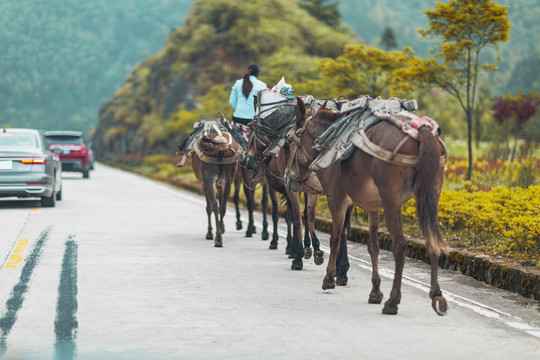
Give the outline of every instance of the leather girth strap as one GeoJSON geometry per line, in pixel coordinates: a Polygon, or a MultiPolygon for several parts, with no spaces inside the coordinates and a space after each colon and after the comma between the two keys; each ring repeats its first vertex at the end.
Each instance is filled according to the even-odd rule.
{"type": "Polygon", "coordinates": [[[241,154],[236,152],[233,148],[230,149],[234,151],[234,155],[230,157],[222,157],[224,158],[213,157],[206,155],[202,152],[198,145],[197,144],[194,148],[194,149],[196,153],[202,162],[204,162],[208,164],[218,164],[222,165],[231,164],[237,163],[239,159],[241,156],[241,154]]]}
{"type": "MultiPolygon", "coordinates": [[[[406,155],[397,153],[397,149],[393,151],[390,151],[383,148],[370,141],[364,130],[360,130],[359,132],[354,134],[351,139],[354,145],[371,155],[380,160],[397,165],[411,167],[416,167],[418,162],[418,156],[414,155],[406,155]]],[[[439,164],[442,168],[447,161],[446,150],[444,155],[440,156],[439,160],[439,164]]],[[[445,146],[441,139],[438,136],[437,138],[445,149],[445,146]]],[[[403,144],[402,140],[398,145],[400,148],[403,144]]]]}

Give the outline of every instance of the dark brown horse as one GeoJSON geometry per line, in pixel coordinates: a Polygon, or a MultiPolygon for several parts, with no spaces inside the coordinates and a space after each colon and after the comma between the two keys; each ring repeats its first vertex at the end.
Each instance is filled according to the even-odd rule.
{"type": "MultiPolygon", "coordinates": [[[[277,156],[264,158],[263,153],[270,141],[262,135],[252,131],[246,152],[246,166],[251,169],[255,169],[262,166],[264,170],[266,178],[270,188],[283,195],[287,205],[287,210],[286,219],[292,219],[292,239],[287,238],[288,244],[287,251],[293,259],[291,269],[296,270],[301,270],[303,266],[302,258],[310,258],[314,249],[314,260],[317,265],[324,263],[324,252],[320,248],[320,242],[315,233],[314,223],[315,217],[315,210],[318,194],[312,191],[306,195],[305,206],[305,219],[307,230],[304,239],[304,247],[302,244],[302,216],[300,200],[300,194],[297,192],[292,192],[287,190],[284,183],[284,174],[289,156],[289,150],[287,146],[279,150],[277,156]],[[311,242],[313,246],[313,251],[310,247],[311,242]]],[[[289,230],[291,224],[288,222],[289,230]]]]}
{"type": "MultiPolygon", "coordinates": [[[[257,187],[262,187],[262,197],[261,201],[263,220],[263,225],[261,235],[262,240],[266,240],[269,238],[268,229],[267,213],[268,203],[268,186],[265,180],[264,174],[258,170],[251,170],[246,168],[241,158],[239,162],[239,167],[234,180],[234,185],[233,200],[236,212],[236,230],[242,230],[242,224],[240,210],[240,192],[243,187],[248,213],[248,219],[247,228],[245,234],[246,237],[252,237],[256,232],[253,215],[255,208],[255,191],[257,187]]],[[[224,120],[223,122],[226,128],[230,128],[230,132],[241,147],[245,151],[246,144],[248,139],[248,133],[243,130],[243,126],[233,125],[224,120]]]]}
{"type": "MultiPolygon", "coordinates": [[[[242,230],[242,222],[240,219],[239,200],[240,190],[243,186],[248,213],[248,222],[246,232],[246,237],[252,237],[256,230],[254,223],[253,213],[255,209],[255,188],[262,187],[262,196],[261,203],[263,220],[261,238],[265,240],[269,239],[267,215],[268,203],[269,196],[272,203],[273,235],[268,249],[277,249],[279,236],[277,227],[279,215],[278,210],[278,200],[277,195],[274,189],[269,187],[263,172],[261,168],[255,169],[247,169],[242,158],[239,162],[239,168],[234,182],[235,188],[233,196],[236,212],[236,224],[237,230],[242,230]]],[[[236,125],[224,124],[229,128],[231,133],[235,139],[242,147],[245,152],[245,150],[249,135],[248,131],[244,131],[243,126],[236,125]]]]}
{"type": "Polygon", "coordinates": [[[268,240],[269,236],[268,229],[267,213],[268,203],[268,186],[263,175],[259,175],[243,166],[242,161],[240,161],[238,170],[234,182],[233,201],[235,205],[236,215],[236,229],[241,231],[243,227],[240,214],[240,190],[243,189],[246,200],[246,205],[248,212],[248,219],[247,228],[245,234],[246,237],[252,237],[256,232],[256,228],[254,224],[254,219],[253,215],[255,208],[255,190],[260,187],[262,190],[262,195],[261,204],[263,216],[263,223],[261,236],[262,240],[268,240]]]}
{"type": "MultiPolygon", "coordinates": [[[[407,243],[402,233],[401,210],[403,204],[414,196],[416,200],[419,225],[424,236],[431,265],[431,286],[430,295],[433,309],[440,315],[446,315],[447,303],[441,292],[437,278],[438,263],[440,252],[446,248],[438,227],[438,202],[443,182],[443,165],[446,154],[444,145],[434,136],[431,127],[421,125],[418,129],[419,140],[404,137],[402,130],[388,121],[382,121],[369,129],[366,134],[371,143],[390,152],[397,150],[397,153],[418,160],[414,166],[404,166],[380,159],[355,146],[351,154],[347,159],[333,163],[328,167],[316,172],[327,197],[333,225],[330,241],[331,250],[323,285],[323,289],[335,288],[336,261],[340,248],[341,234],[347,211],[352,204],[363,208],[368,212],[370,237],[367,248],[372,260],[372,289],[368,299],[369,303],[381,303],[383,295],[380,289],[380,277],[378,271],[379,244],[377,239],[380,209],[384,209],[386,225],[393,241],[393,251],[396,264],[393,284],[389,299],[385,303],[382,313],[396,315],[401,298],[401,282],[407,247],[407,243]]],[[[323,107],[311,117],[306,117],[306,108],[300,99],[297,105],[296,126],[291,145],[301,148],[294,162],[290,164],[287,175],[287,184],[293,188],[298,188],[306,177],[312,172],[309,167],[319,154],[313,147],[316,139],[328,129],[340,116],[340,112],[327,110],[323,107]]]]}
{"type": "Polygon", "coordinates": [[[225,231],[224,218],[231,187],[238,169],[238,162],[242,153],[241,147],[228,132],[221,132],[219,129],[218,132],[211,132],[202,137],[197,143],[192,161],[193,170],[197,178],[202,184],[207,203],[206,210],[208,218],[208,230],[205,238],[210,240],[214,238],[214,247],[222,247],[222,235],[225,231]],[[212,226],[211,215],[214,214],[216,226],[216,232],[215,239],[212,232],[212,226]]]}

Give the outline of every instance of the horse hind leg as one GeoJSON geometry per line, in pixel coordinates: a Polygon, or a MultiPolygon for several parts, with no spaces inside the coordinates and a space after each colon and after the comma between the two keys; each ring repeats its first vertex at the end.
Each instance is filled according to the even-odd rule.
{"type": "MultiPolygon", "coordinates": [[[[446,300],[443,296],[440,287],[438,283],[438,266],[440,249],[434,249],[430,246],[431,242],[429,239],[426,242],[427,246],[427,250],[430,261],[431,267],[431,287],[429,295],[432,300],[432,307],[437,314],[441,316],[446,316],[448,309],[448,305],[446,300]]],[[[433,234],[429,234],[428,236],[433,236],[433,234]]]]}
{"type": "Polygon", "coordinates": [[[247,229],[245,235],[245,237],[252,237],[255,232],[256,234],[256,229],[254,225],[253,213],[254,211],[254,190],[252,190],[248,188],[244,185],[244,193],[245,193],[248,212],[248,224],[247,229]]]}
{"type": "Polygon", "coordinates": [[[207,189],[208,184],[203,184],[203,189],[206,199],[206,210],[208,222],[207,228],[207,232],[205,238],[205,239],[209,240],[213,240],[214,236],[213,237],[212,220],[212,215],[214,211],[214,201],[211,199],[216,197],[213,189],[213,185],[211,183],[211,188],[207,189]]]}
{"type": "Polygon", "coordinates": [[[403,271],[405,260],[407,244],[402,232],[401,213],[401,206],[393,206],[385,209],[386,224],[391,236],[393,244],[393,251],[395,262],[395,270],[392,288],[389,299],[386,301],[382,310],[383,314],[395,315],[398,311],[398,306],[401,300],[401,288],[403,271]]]}
{"type": "Polygon", "coordinates": [[[219,200],[216,201],[215,213],[216,225],[216,235],[214,239],[214,247],[223,247],[223,239],[222,235],[225,231],[224,221],[224,217],[226,208],[226,201],[229,194],[227,190],[230,191],[230,183],[225,186],[218,186],[218,192],[217,190],[219,200]],[[227,185],[229,188],[227,189],[227,185]]]}
{"type": "Polygon", "coordinates": [[[217,200],[216,200],[214,204],[214,214],[216,225],[216,234],[214,240],[214,246],[217,247],[222,247],[222,233],[224,232],[223,225],[220,218],[219,209],[219,204],[217,200]]]}
{"type": "Polygon", "coordinates": [[[236,180],[235,181],[235,187],[233,195],[233,201],[235,206],[236,216],[236,230],[242,230],[242,224],[239,206],[239,200],[240,186],[236,180]]]}
{"type": "Polygon", "coordinates": [[[378,237],[378,231],[379,227],[380,215],[379,211],[370,211],[368,214],[369,228],[368,251],[370,255],[372,264],[372,278],[371,276],[372,288],[370,294],[369,293],[368,303],[375,304],[380,304],[384,296],[380,288],[381,280],[378,269],[378,256],[380,251],[378,237]]]}
{"type": "Polygon", "coordinates": [[[262,186],[262,198],[261,202],[263,219],[263,227],[261,235],[261,239],[263,240],[267,240],[269,239],[268,226],[267,216],[268,202],[268,184],[267,186],[266,184],[262,186]]]}

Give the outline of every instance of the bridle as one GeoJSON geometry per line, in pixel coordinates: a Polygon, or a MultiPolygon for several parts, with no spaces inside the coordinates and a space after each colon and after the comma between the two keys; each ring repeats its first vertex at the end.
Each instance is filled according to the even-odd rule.
{"type": "MultiPolygon", "coordinates": [[[[264,137],[252,128],[251,131],[252,136],[249,137],[247,142],[246,149],[246,157],[248,156],[250,149],[255,148],[255,154],[256,152],[257,154],[258,150],[257,144],[259,144],[266,148],[270,144],[265,137],[264,137]]],[[[257,167],[259,167],[261,161],[256,158],[257,156],[252,160],[257,164],[257,167]]]]}
{"type": "Polygon", "coordinates": [[[303,126],[293,132],[293,134],[289,138],[290,154],[285,172],[285,176],[298,181],[304,186],[313,191],[319,195],[329,195],[329,194],[319,189],[312,187],[308,182],[313,175],[315,175],[314,172],[310,172],[305,178],[302,175],[301,168],[298,161],[298,152],[299,148],[312,163],[314,160],[308,152],[306,148],[300,139],[306,131],[306,127],[308,123],[313,117],[311,114],[304,122],[303,126]],[[294,177],[291,173],[292,166],[295,165],[299,175],[295,176],[294,177]]]}

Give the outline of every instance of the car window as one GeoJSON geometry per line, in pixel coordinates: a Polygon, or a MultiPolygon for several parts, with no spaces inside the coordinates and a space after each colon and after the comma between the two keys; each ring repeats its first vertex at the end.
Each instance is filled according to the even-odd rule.
{"type": "Polygon", "coordinates": [[[37,135],[32,133],[25,133],[9,132],[4,133],[0,133],[0,147],[7,148],[39,148],[39,141],[37,135]]]}
{"type": "Polygon", "coordinates": [[[83,144],[83,140],[82,137],[78,136],[57,135],[53,136],[49,135],[50,136],[46,136],[47,142],[50,144],[83,144]]]}

